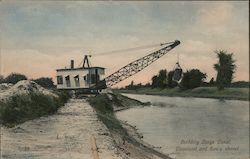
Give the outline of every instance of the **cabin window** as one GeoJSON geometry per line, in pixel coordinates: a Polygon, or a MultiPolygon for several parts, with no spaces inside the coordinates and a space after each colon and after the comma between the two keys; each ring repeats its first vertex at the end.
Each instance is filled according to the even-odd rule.
{"type": "Polygon", "coordinates": [[[100,80],[100,76],[98,72],[98,69],[95,69],[94,80],[93,82],[96,83],[100,80]]]}
{"type": "Polygon", "coordinates": [[[90,84],[94,84],[98,82],[100,80],[100,76],[97,74],[87,74],[87,83],[90,84]]]}
{"type": "Polygon", "coordinates": [[[91,82],[92,84],[97,83],[100,79],[100,78],[99,74],[92,74],[91,77],[91,82]]]}
{"type": "Polygon", "coordinates": [[[69,75],[65,77],[66,82],[66,86],[69,87],[71,86],[70,81],[70,76],[69,75]]]}
{"type": "Polygon", "coordinates": [[[79,75],[76,75],[74,78],[76,87],[79,87],[80,85],[79,79],[79,75]]]}
{"type": "Polygon", "coordinates": [[[92,84],[90,82],[91,79],[90,74],[87,74],[86,76],[86,80],[88,84],[92,84]]]}
{"type": "Polygon", "coordinates": [[[63,84],[63,77],[61,76],[57,76],[57,84],[63,84]]]}
{"type": "Polygon", "coordinates": [[[91,84],[94,84],[95,82],[96,75],[95,74],[91,74],[91,84]]]}

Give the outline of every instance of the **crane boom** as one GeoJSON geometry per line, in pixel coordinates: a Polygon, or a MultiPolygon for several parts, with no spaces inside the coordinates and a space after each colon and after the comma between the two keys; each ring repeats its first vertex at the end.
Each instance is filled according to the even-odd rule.
{"type": "Polygon", "coordinates": [[[160,45],[164,45],[168,44],[168,45],[154,52],[136,60],[121,68],[119,70],[108,76],[98,83],[95,88],[98,89],[102,89],[113,86],[114,85],[122,81],[135,74],[139,72],[148,66],[161,57],[174,48],[181,43],[177,40],[175,41],[170,43],[162,44],[160,45]]]}

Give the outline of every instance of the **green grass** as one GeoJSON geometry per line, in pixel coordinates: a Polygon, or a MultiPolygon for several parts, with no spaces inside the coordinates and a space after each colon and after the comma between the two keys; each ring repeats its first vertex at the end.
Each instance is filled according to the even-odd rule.
{"type": "MultiPolygon", "coordinates": [[[[121,139],[131,143],[135,145],[136,146],[141,146],[141,144],[134,139],[134,138],[130,136],[126,129],[122,126],[121,122],[116,118],[113,108],[113,106],[120,107],[126,107],[131,104],[131,106],[135,106],[140,105],[145,103],[143,103],[138,101],[124,96],[119,94],[100,94],[96,96],[88,98],[88,101],[92,107],[96,110],[98,118],[100,119],[109,130],[113,136],[114,135],[119,136],[121,139]],[[110,99],[108,95],[112,97],[110,99]]],[[[115,143],[119,143],[118,139],[119,138],[115,139],[115,143]]]]}
{"type": "Polygon", "coordinates": [[[65,92],[57,92],[57,93],[59,97],[58,98],[51,96],[46,95],[39,93],[31,93],[27,94],[17,95],[11,97],[6,101],[1,101],[0,104],[0,123],[8,127],[11,127],[17,124],[19,124],[28,120],[37,118],[38,117],[55,113],[58,109],[58,108],[62,106],[66,103],[69,98],[69,95],[65,92]]]}
{"type": "Polygon", "coordinates": [[[126,93],[142,94],[155,95],[161,95],[172,96],[191,97],[195,97],[210,98],[229,99],[245,100],[249,100],[249,88],[226,88],[223,90],[219,90],[215,87],[199,87],[194,89],[188,90],[183,90],[179,88],[167,89],[159,89],[143,88],[135,90],[120,90],[117,92],[126,93]]]}
{"type": "Polygon", "coordinates": [[[120,104],[120,102],[117,98],[116,96],[112,95],[112,100],[108,98],[107,94],[100,94],[95,97],[92,97],[88,99],[88,101],[92,107],[96,110],[98,118],[106,125],[108,129],[114,133],[119,133],[117,134],[121,135],[125,137],[129,135],[128,134],[127,131],[123,128],[119,120],[118,121],[114,114],[113,107],[112,105],[120,104]]]}

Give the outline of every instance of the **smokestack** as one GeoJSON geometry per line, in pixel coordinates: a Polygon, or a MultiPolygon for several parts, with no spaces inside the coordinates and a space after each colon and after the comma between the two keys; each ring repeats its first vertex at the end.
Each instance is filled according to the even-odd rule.
{"type": "Polygon", "coordinates": [[[73,69],[74,67],[74,60],[71,60],[71,67],[69,68],[73,69]]]}

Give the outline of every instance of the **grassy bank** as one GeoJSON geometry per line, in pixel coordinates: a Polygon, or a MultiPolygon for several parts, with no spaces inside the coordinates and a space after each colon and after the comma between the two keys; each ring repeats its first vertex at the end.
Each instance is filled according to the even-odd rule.
{"type": "Polygon", "coordinates": [[[119,120],[115,117],[114,112],[124,108],[128,108],[131,106],[143,106],[148,105],[148,103],[144,103],[134,99],[131,99],[127,97],[120,94],[100,94],[92,98],[91,96],[88,100],[88,101],[92,107],[96,110],[98,117],[107,127],[107,128],[113,132],[118,133],[121,135],[123,135],[123,138],[127,138],[128,137],[128,133],[126,131],[122,126],[119,120]]]}
{"type": "Polygon", "coordinates": [[[114,112],[114,108],[120,107],[124,107],[124,108],[132,106],[138,106],[147,105],[147,103],[143,103],[139,101],[128,98],[119,94],[101,94],[94,97],[92,97],[88,99],[88,101],[92,107],[96,110],[98,118],[104,123],[109,130],[112,136],[117,147],[121,152],[121,154],[124,154],[128,156],[126,157],[133,158],[142,159],[146,158],[151,159],[153,155],[157,156],[161,158],[169,159],[170,158],[166,155],[161,153],[155,150],[151,147],[141,142],[136,139],[135,135],[131,135],[131,129],[127,129],[128,125],[123,125],[116,117],[114,112]]]}
{"type": "Polygon", "coordinates": [[[121,103],[119,100],[115,99],[112,100],[105,94],[101,95],[97,95],[99,96],[89,98],[88,100],[90,104],[96,111],[99,119],[106,125],[109,130],[115,133],[119,133],[120,134],[124,137],[128,136],[127,132],[126,131],[121,125],[120,123],[116,118],[114,114],[114,109],[112,105],[121,105],[121,103]]]}
{"type": "Polygon", "coordinates": [[[8,127],[11,127],[15,125],[26,121],[32,119],[46,115],[52,114],[57,111],[59,107],[63,106],[67,101],[69,97],[68,93],[64,92],[54,92],[59,96],[57,97],[51,96],[40,93],[36,93],[32,92],[31,93],[18,95],[11,96],[8,100],[4,101],[0,101],[0,123],[8,127]]]}
{"type": "Polygon", "coordinates": [[[195,97],[208,98],[227,99],[245,100],[249,100],[249,88],[226,88],[223,90],[219,91],[217,88],[213,87],[200,87],[190,90],[182,90],[178,88],[168,89],[156,89],[146,88],[142,88],[135,90],[116,90],[117,92],[124,93],[142,94],[153,95],[160,95],[171,96],[190,97],[195,97]]]}

